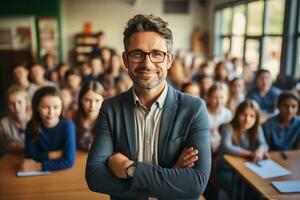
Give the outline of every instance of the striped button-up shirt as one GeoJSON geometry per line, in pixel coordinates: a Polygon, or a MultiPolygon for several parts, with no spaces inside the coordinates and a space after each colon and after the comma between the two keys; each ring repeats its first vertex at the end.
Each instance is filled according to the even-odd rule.
{"type": "Polygon", "coordinates": [[[133,92],[135,106],[134,110],[135,128],[137,149],[138,161],[140,161],[156,165],[158,165],[158,160],[157,156],[158,152],[158,141],[161,121],[163,108],[168,88],[166,83],[165,87],[160,95],[156,101],[152,105],[149,109],[143,105],[134,91],[133,92]]]}

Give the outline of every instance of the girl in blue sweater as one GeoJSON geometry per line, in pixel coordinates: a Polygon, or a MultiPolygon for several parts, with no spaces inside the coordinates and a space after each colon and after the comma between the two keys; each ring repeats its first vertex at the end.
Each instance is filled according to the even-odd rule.
{"type": "Polygon", "coordinates": [[[76,145],[75,144],[75,127],[73,122],[61,117],[62,113],[62,100],[58,90],[53,87],[43,87],[36,92],[32,101],[32,109],[33,113],[31,121],[27,125],[25,133],[25,159],[21,162],[20,171],[50,171],[69,168],[74,164],[75,160],[76,145]]]}

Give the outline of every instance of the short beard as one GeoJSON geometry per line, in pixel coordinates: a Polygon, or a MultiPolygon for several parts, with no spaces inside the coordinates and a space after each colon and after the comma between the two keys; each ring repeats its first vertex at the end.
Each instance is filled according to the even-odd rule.
{"type": "Polygon", "coordinates": [[[162,81],[157,81],[155,84],[151,85],[149,85],[145,86],[134,80],[133,79],[134,85],[134,87],[140,90],[145,90],[150,91],[160,84],[161,82],[162,81]]]}

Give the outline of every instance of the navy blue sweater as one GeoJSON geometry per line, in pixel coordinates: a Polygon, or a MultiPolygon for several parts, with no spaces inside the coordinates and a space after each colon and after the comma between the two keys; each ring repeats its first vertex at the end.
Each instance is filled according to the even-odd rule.
{"type": "Polygon", "coordinates": [[[47,128],[42,125],[41,128],[41,133],[39,136],[38,140],[35,140],[33,133],[32,135],[33,126],[31,120],[28,124],[26,129],[25,146],[25,157],[30,158],[42,163],[42,171],[50,171],[68,168],[72,166],[75,162],[76,146],[75,137],[76,139],[75,133],[76,135],[75,127],[72,121],[68,120],[64,118],[61,118],[57,125],[52,128],[47,128]],[[51,151],[56,151],[59,150],[63,150],[63,155],[60,159],[54,160],[49,160],[48,153],[51,151]]]}

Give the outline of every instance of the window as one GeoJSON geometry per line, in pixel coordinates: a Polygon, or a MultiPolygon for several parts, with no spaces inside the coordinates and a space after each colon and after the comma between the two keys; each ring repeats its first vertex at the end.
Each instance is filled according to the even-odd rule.
{"type": "Polygon", "coordinates": [[[298,25],[296,37],[297,37],[297,47],[295,61],[295,70],[296,78],[299,79],[300,79],[300,12],[299,14],[300,10],[300,3],[298,0],[298,4],[297,19],[298,23],[297,25],[298,25]]]}
{"type": "MultiPolygon", "coordinates": [[[[280,67],[281,51],[282,45],[283,29],[285,9],[285,0],[257,0],[255,1],[244,1],[224,6],[217,9],[216,14],[216,27],[216,32],[215,55],[222,57],[227,53],[231,55],[242,59],[244,65],[249,65],[253,71],[259,68],[270,69],[273,79],[275,79],[279,73],[280,67]]],[[[300,69],[298,73],[300,74],[300,69]]]]}

